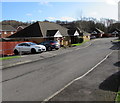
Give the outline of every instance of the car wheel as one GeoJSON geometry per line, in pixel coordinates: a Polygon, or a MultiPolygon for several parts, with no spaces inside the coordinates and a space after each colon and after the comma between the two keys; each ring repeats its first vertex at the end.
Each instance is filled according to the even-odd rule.
{"type": "Polygon", "coordinates": [[[19,55],[18,49],[17,51],[15,48],[14,53],[15,55],[19,55]]]}
{"type": "Polygon", "coordinates": [[[57,50],[60,48],[55,48],[57,50]]]}
{"type": "Polygon", "coordinates": [[[36,52],[36,51],[33,47],[31,50],[32,55],[33,54],[37,53],[36,52]]]}
{"type": "Polygon", "coordinates": [[[47,48],[49,52],[50,51],[53,49],[50,47],[47,48]]]}

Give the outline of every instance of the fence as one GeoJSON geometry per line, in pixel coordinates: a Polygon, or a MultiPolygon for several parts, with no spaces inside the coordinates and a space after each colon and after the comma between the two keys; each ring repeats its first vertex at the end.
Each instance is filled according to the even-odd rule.
{"type": "MultiPolygon", "coordinates": [[[[23,42],[23,41],[15,41],[15,42],[0,42],[0,55],[13,55],[14,54],[13,50],[16,45],[17,44],[23,42]]],[[[25,41],[24,42],[25,42],[25,41]]]]}

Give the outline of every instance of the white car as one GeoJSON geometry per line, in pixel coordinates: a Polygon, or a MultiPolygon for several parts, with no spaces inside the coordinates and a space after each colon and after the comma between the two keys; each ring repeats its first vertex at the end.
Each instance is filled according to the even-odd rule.
{"type": "Polygon", "coordinates": [[[22,42],[24,43],[20,43],[15,46],[14,50],[14,54],[17,55],[20,53],[33,53],[34,54],[40,52],[46,51],[46,47],[43,45],[37,45],[36,43],[28,42],[22,42]]]}

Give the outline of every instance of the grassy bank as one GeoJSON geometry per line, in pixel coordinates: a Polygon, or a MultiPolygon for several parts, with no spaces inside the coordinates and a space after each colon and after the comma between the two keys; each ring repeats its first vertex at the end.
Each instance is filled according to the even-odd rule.
{"type": "Polygon", "coordinates": [[[120,90],[117,94],[116,101],[118,103],[120,103],[120,90]]]}
{"type": "Polygon", "coordinates": [[[91,40],[87,40],[85,41],[81,42],[83,43],[72,44],[72,46],[79,46],[91,40]]]}
{"type": "Polygon", "coordinates": [[[21,56],[11,56],[7,57],[4,57],[0,58],[0,60],[6,60],[15,58],[19,58],[21,56]]]}
{"type": "Polygon", "coordinates": [[[120,42],[120,39],[116,39],[118,40],[113,40],[113,43],[115,41],[116,42],[120,42]]]}

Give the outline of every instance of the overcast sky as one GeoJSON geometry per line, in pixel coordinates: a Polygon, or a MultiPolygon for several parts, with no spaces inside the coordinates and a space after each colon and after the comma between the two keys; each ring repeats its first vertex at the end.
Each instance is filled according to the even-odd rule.
{"type": "Polygon", "coordinates": [[[99,19],[102,18],[106,18],[118,20],[118,1],[120,0],[106,0],[100,1],[95,0],[90,2],[90,0],[89,1],[89,3],[87,0],[81,1],[76,0],[72,1],[68,0],[60,2],[59,1],[59,0],[56,3],[55,0],[50,1],[50,0],[45,2],[45,1],[38,2],[37,0],[33,2],[34,1],[29,1],[29,2],[24,0],[24,3],[22,0],[22,2],[18,0],[14,0],[10,2],[7,2],[10,0],[4,0],[1,2],[2,10],[2,19],[0,20],[12,20],[25,21],[23,22],[30,21],[42,21],[46,19],[46,20],[55,21],[55,20],[68,21],[79,20],[81,16],[84,17],[91,17],[99,19]]]}

